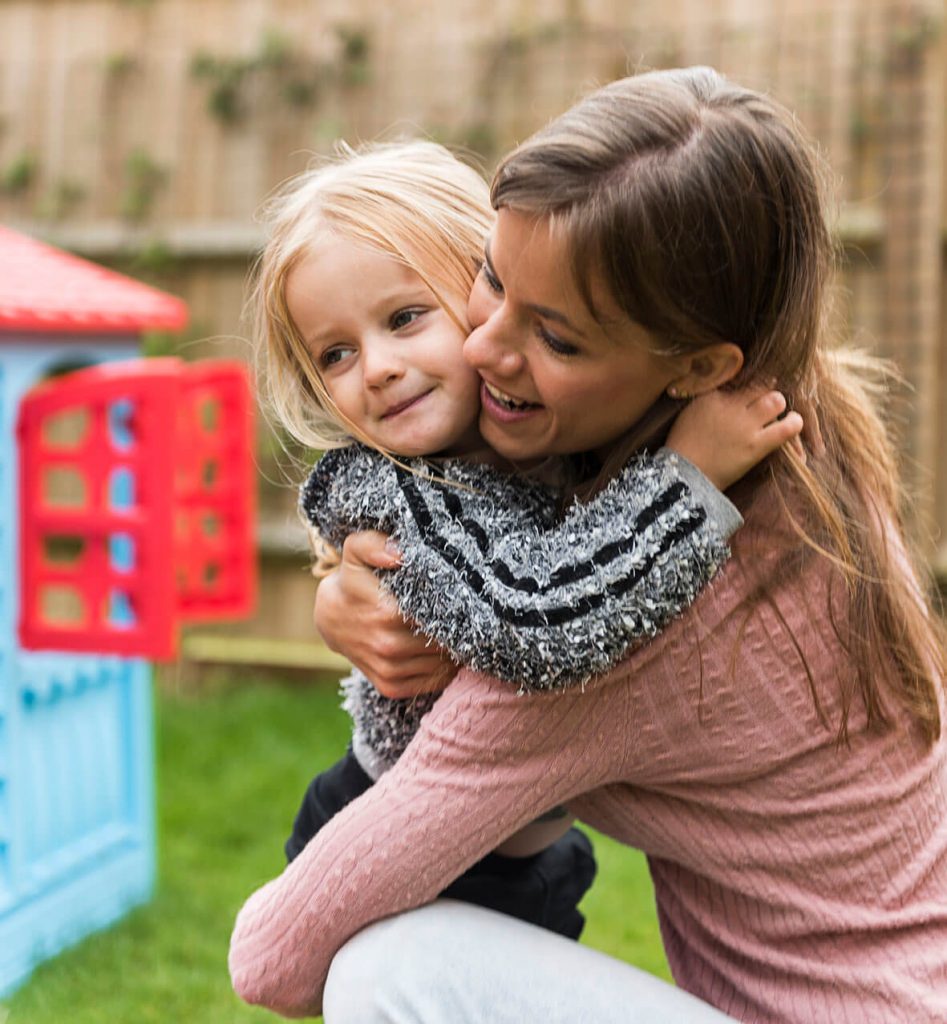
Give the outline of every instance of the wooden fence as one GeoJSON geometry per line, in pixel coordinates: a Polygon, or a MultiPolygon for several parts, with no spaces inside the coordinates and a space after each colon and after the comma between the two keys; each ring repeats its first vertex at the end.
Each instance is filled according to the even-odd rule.
{"type": "MultiPolygon", "coordinates": [[[[749,85],[770,91],[792,107],[824,148],[839,179],[840,229],[848,258],[838,286],[848,333],[898,362],[912,387],[896,402],[895,416],[904,441],[906,487],[917,496],[914,524],[935,561],[947,562],[947,423],[947,340],[940,297],[944,281],[945,91],[944,0],[522,0],[492,5],[450,0],[0,0],[0,219],[153,280],[185,297],[194,312],[186,352],[249,352],[241,311],[246,270],[261,237],[253,214],[268,191],[342,137],[352,140],[421,132],[479,153],[486,171],[501,152],[567,106],[588,87],[640,68],[708,63],[749,85]]],[[[290,517],[288,491],[263,485],[263,506],[279,534],[290,517]]],[[[303,634],[309,618],[280,611],[258,623],[259,631],[303,634]]],[[[264,473],[275,476],[273,460],[263,454],[264,473]]],[[[294,567],[301,596],[309,581],[294,567]]]]}

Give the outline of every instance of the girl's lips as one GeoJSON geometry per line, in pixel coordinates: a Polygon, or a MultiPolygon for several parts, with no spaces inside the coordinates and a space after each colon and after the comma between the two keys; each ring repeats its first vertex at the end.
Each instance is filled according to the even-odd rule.
{"type": "Polygon", "coordinates": [[[490,392],[485,381],[481,381],[480,391],[482,408],[491,418],[504,423],[518,422],[533,416],[543,408],[540,404],[530,404],[523,408],[512,409],[498,401],[490,392]]]}
{"type": "Polygon", "coordinates": [[[423,393],[387,409],[380,418],[386,420],[394,417],[414,406],[430,394],[432,389],[423,393]]]}

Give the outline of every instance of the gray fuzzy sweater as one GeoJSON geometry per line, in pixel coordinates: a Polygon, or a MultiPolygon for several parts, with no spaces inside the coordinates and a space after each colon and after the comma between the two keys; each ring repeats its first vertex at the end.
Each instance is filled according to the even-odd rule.
{"type": "MultiPolygon", "coordinates": [[[[401,568],[381,574],[382,586],[394,596],[403,614],[459,663],[533,691],[580,684],[616,665],[633,647],[653,636],[690,604],[728,556],[727,538],[743,523],[738,511],[691,463],[670,450],[636,458],[590,502],[572,504],[560,519],[555,490],[484,465],[455,460],[397,464],[369,448],[355,445],[325,453],[301,489],[300,504],[305,517],[326,541],[340,549],[347,534],[359,529],[377,529],[391,534],[403,555],[401,568]]],[[[375,779],[398,759],[437,695],[395,701],[381,696],[357,670],[342,683],[346,707],[354,721],[353,749],[362,767],[375,779]]]]}

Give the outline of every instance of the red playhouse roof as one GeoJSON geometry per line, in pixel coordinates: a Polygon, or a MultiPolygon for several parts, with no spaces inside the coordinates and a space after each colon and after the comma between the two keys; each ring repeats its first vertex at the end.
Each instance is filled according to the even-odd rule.
{"type": "Polygon", "coordinates": [[[177,298],[7,228],[0,226],[0,331],[13,328],[37,332],[63,331],[89,333],[136,333],[146,329],[181,329],[189,318],[185,304],[177,298]]]}

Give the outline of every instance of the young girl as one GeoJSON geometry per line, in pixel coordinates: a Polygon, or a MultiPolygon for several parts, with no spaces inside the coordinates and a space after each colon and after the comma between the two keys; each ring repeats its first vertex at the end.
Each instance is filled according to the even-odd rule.
{"type": "MultiPolygon", "coordinates": [[[[403,555],[402,566],[384,578],[403,613],[449,652],[453,660],[532,690],[563,688],[605,671],[684,609],[727,557],[726,539],[742,520],[720,492],[802,427],[797,414],[777,419],[784,408],[780,395],[765,390],[704,398],[682,412],[664,450],[631,463],[606,490],[557,519],[557,491],[547,483],[552,473],[562,481],[569,467],[559,461],[540,467],[546,483],[509,474],[478,436],[480,379],[461,356],[467,327],[463,312],[492,220],[486,185],[475,172],[436,144],[417,142],[354,152],[293,182],[271,207],[271,239],[262,258],[255,293],[258,335],[264,342],[266,382],[275,413],[295,437],[313,448],[337,447],[322,458],[303,488],[300,507],[323,539],[337,549],[353,529],[376,528],[393,534],[403,555]]],[[[589,841],[555,808],[469,870],[445,892],[577,937],[584,921],[576,906],[595,874],[589,841]]],[[[389,701],[358,671],[344,681],[345,705],[356,722],[352,748],[341,762],[312,780],[285,848],[290,861],[334,814],[365,790],[400,757],[436,697],[389,701]]],[[[521,412],[516,403],[494,394],[512,422],[521,412]]]]}

